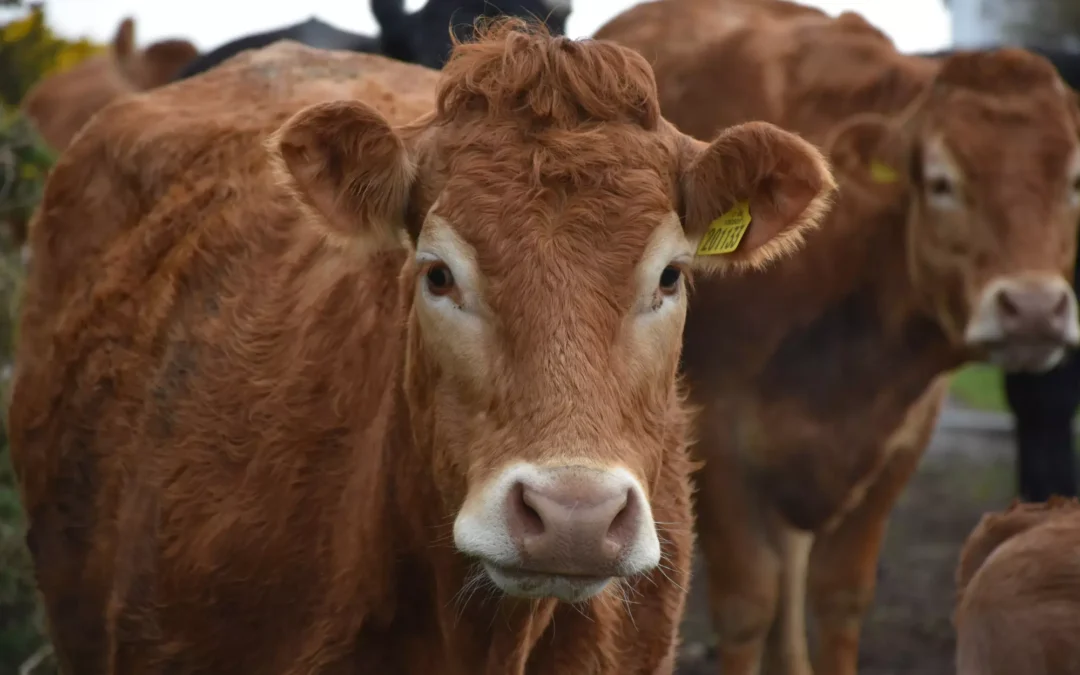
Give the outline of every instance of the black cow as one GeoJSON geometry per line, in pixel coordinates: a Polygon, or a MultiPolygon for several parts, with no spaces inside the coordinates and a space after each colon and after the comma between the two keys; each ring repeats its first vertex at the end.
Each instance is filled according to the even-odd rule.
{"type": "Polygon", "coordinates": [[[439,69],[445,62],[451,50],[451,29],[461,42],[471,38],[474,21],[479,18],[491,18],[508,15],[529,19],[543,20],[552,34],[564,36],[570,9],[570,0],[430,0],[419,10],[411,14],[406,13],[403,0],[371,0],[371,10],[381,29],[382,54],[390,57],[439,69]]]}
{"type": "Polygon", "coordinates": [[[181,71],[176,79],[183,79],[203,72],[244,50],[260,48],[282,39],[290,39],[314,48],[374,53],[440,70],[448,57],[451,49],[451,29],[460,40],[469,40],[475,20],[510,15],[526,19],[543,20],[551,33],[564,36],[570,9],[569,0],[429,0],[424,7],[413,13],[406,12],[403,0],[371,0],[371,9],[382,31],[378,38],[344,31],[315,18],[291,26],[239,38],[197,58],[181,71]]]}
{"type": "Polygon", "coordinates": [[[374,53],[380,53],[380,41],[376,38],[344,31],[313,17],[307,21],[282,28],[238,38],[196,58],[180,71],[175,80],[181,80],[205,72],[242,51],[264,47],[283,39],[293,40],[312,47],[324,49],[374,53]]]}
{"type": "MultiPolygon", "coordinates": [[[[1018,490],[1021,500],[1037,502],[1047,501],[1054,494],[1070,497],[1077,496],[1076,450],[1073,434],[1073,419],[1080,402],[1080,355],[1073,352],[1057,367],[1045,373],[1006,373],[1004,382],[1007,401],[1015,417],[1018,452],[1017,462],[1018,490]]],[[[1053,63],[1066,83],[1074,90],[1080,90],[1080,54],[1037,47],[1023,47],[1043,56],[1053,63]]],[[[1074,286],[1080,289],[1080,272],[1074,264],[1074,286]]],[[[944,57],[952,52],[948,50],[921,55],[931,57],[944,57]]]]}

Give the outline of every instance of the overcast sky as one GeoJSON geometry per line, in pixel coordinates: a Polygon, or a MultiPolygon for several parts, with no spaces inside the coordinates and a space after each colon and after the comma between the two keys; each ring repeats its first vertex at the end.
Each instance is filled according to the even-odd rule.
{"type": "MultiPolygon", "coordinates": [[[[210,49],[245,34],[280,27],[314,16],[343,29],[361,33],[376,34],[376,26],[368,8],[368,0],[46,0],[47,17],[51,26],[65,36],[88,36],[100,41],[109,40],[123,16],[133,16],[137,23],[137,38],[140,44],[168,37],[185,37],[202,49],[210,49]]],[[[900,51],[932,50],[950,44],[950,22],[941,0],[817,0],[806,4],[819,7],[832,14],[848,9],[857,11],[891,36],[900,51]]],[[[609,19],[635,4],[639,0],[576,0],[567,31],[573,37],[588,37],[609,19]]],[[[422,6],[425,0],[406,0],[410,9],[422,6]]],[[[0,9],[0,23],[12,14],[0,9]]]]}

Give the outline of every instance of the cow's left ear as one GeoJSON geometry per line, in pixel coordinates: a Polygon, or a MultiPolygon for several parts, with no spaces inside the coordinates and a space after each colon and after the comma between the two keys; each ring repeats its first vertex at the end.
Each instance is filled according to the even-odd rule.
{"type": "Polygon", "coordinates": [[[730,267],[759,267],[780,256],[797,250],[806,231],[815,227],[827,211],[836,185],[826,160],[814,146],[796,135],[764,122],[750,122],[726,130],[693,158],[683,176],[685,231],[696,251],[695,266],[709,270],[730,267]]]}

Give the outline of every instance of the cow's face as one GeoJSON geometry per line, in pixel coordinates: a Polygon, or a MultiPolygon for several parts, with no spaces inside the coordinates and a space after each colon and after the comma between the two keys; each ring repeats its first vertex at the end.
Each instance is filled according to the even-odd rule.
{"type": "Polygon", "coordinates": [[[279,133],[280,151],[302,195],[331,224],[392,247],[408,237],[415,251],[402,276],[411,298],[406,386],[415,440],[430,452],[432,472],[458,551],[479,561],[496,585],[511,595],[581,600],[599,592],[613,579],[648,572],[659,563],[662,552],[650,501],[665,469],[683,465],[685,418],[677,374],[689,274],[703,268],[757,264],[787,247],[820,215],[832,183],[821,157],[810,145],[769,125],[755,124],[729,130],[709,147],[678,134],[659,117],[650,70],[640,58],[615,45],[576,43],[506,29],[497,39],[461,47],[462,55],[447,65],[435,115],[398,134],[360,103],[331,103],[303,111],[279,133]],[[697,255],[711,224],[742,199],[748,199],[751,222],[733,253],[697,255]]]}
{"type": "Polygon", "coordinates": [[[889,156],[895,171],[891,177],[908,211],[908,251],[911,274],[950,336],[973,353],[1011,370],[1044,371],[1059,362],[1066,350],[1080,342],[1076,299],[1070,283],[1080,208],[1080,156],[1076,103],[1048,62],[1027,52],[1004,50],[1000,52],[958,53],[944,60],[935,84],[904,119],[869,129],[848,129],[848,135],[884,132],[884,142],[870,143],[881,154],[871,162],[889,156]]]}

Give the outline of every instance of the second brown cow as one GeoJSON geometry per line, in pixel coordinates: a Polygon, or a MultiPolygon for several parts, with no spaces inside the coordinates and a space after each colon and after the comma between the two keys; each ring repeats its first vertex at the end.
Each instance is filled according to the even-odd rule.
{"type": "Polygon", "coordinates": [[[698,534],[708,562],[711,600],[724,675],[755,675],[772,662],[778,673],[811,673],[803,616],[807,599],[820,641],[816,671],[822,675],[855,674],[860,622],[873,596],[879,547],[889,512],[925,450],[952,370],[970,359],[985,359],[1014,370],[1039,370],[1053,366],[1080,337],[1074,293],[1069,284],[1080,208],[1080,154],[1077,104],[1048,61],[1022,50],[959,54],[937,62],[898,54],[888,39],[854,13],[832,18],[816,10],[778,1],[668,0],[636,6],[596,34],[632,46],[654,62],[663,114],[684,130],[706,139],[730,125],[756,118],[780,124],[827,148],[839,178],[841,199],[799,257],[730,283],[701,282],[692,298],[683,352],[695,402],[702,406],[698,451],[707,464],[698,476],[698,534]]]}

